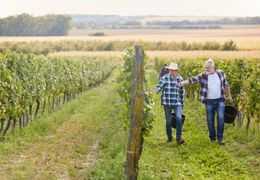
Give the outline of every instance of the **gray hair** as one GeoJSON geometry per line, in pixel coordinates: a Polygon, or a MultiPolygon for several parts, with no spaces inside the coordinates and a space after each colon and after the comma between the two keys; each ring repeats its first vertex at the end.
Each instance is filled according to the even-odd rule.
{"type": "Polygon", "coordinates": [[[212,67],[214,68],[215,66],[214,60],[210,58],[205,62],[205,68],[212,67]]]}

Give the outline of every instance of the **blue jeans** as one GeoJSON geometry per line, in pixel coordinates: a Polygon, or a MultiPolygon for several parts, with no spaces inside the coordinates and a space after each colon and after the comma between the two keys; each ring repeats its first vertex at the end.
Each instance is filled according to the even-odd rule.
{"type": "Polygon", "coordinates": [[[165,116],[166,122],[166,132],[168,139],[168,140],[172,140],[172,115],[173,109],[176,115],[176,139],[179,140],[181,139],[182,133],[182,106],[170,106],[164,105],[165,116]]]}
{"type": "Polygon", "coordinates": [[[224,126],[224,117],[225,105],[223,100],[219,99],[209,99],[211,100],[207,100],[206,105],[207,119],[209,134],[209,138],[212,140],[216,140],[215,119],[215,111],[217,114],[217,137],[218,141],[222,141],[223,140],[224,126]]]}

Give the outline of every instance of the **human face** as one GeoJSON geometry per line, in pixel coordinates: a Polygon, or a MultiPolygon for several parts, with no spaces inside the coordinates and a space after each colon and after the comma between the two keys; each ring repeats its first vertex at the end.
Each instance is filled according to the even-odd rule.
{"type": "Polygon", "coordinates": [[[171,75],[176,76],[177,76],[178,72],[179,71],[170,69],[169,71],[171,75]]]}
{"type": "Polygon", "coordinates": [[[210,73],[210,74],[215,72],[215,67],[213,66],[206,66],[205,68],[206,72],[210,73]]]}

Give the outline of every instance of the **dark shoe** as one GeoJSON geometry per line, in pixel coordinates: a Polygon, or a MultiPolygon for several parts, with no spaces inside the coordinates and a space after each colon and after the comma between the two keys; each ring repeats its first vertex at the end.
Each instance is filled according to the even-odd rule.
{"type": "Polygon", "coordinates": [[[226,144],[222,141],[218,141],[218,144],[220,145],[224,145],[226,144]]]}
{"type": "Polygon", "coordinates": [[[210,139],[211,144],[212,143],[215,143],[216,141],[216,139],[210,139]]]}
{"type": "Polygon", "coordinates": [[[186,142],[182,139],[178,139],[176,140],[178,145],[181,145],[185,143],[186,142]]]}
{"type": "Polygon", "coordinates": [[[172,142],[172,138],[168,138],[167,143],[168,143],[172,142]]]}

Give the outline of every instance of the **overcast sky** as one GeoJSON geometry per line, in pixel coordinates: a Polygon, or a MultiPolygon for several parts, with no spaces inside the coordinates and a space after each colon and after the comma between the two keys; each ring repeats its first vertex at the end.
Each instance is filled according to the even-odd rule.
{"type": "Polygon", "coordinates": [[[131,15],[163,15],[186,16],[260,16],[260,0],[0,0],[0,16],[3,17],[23,13],[28,13],[33,15],[56,14],[108,14],[131,15]]]}

